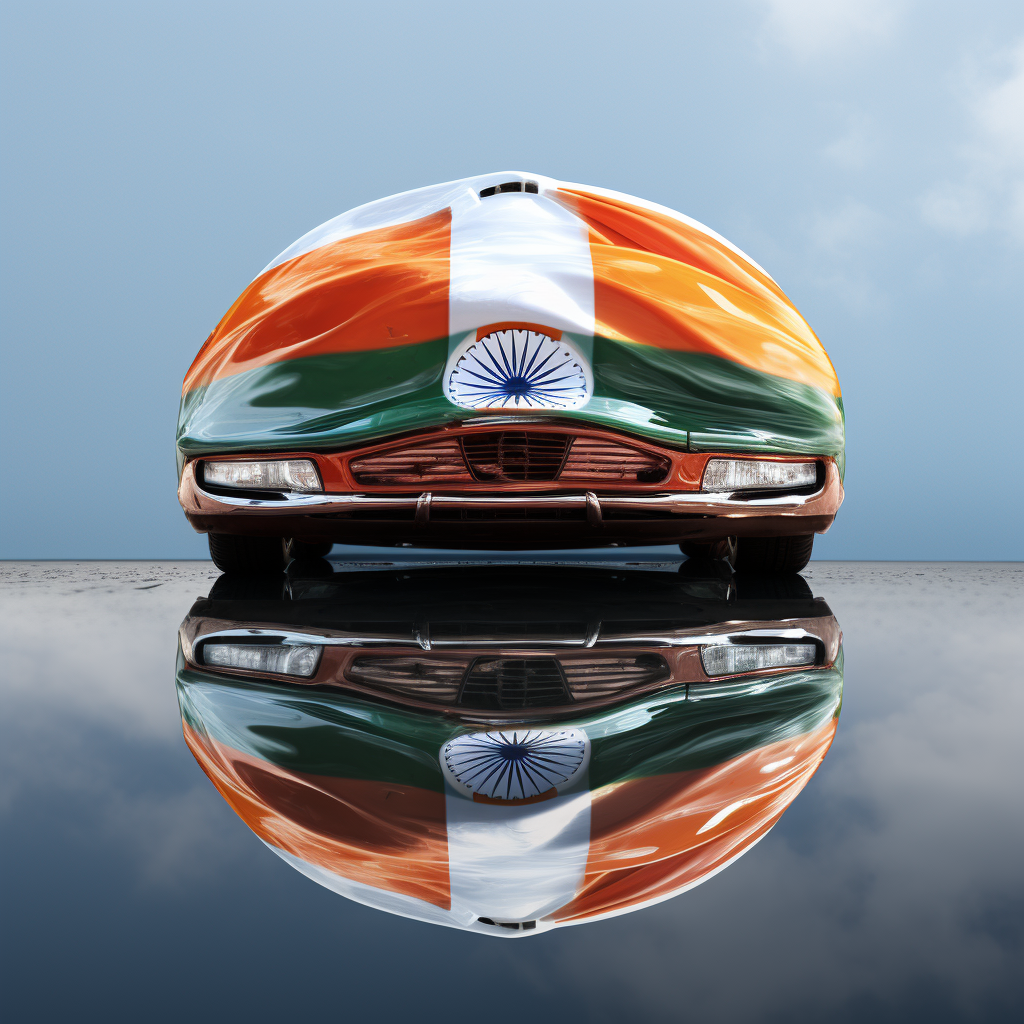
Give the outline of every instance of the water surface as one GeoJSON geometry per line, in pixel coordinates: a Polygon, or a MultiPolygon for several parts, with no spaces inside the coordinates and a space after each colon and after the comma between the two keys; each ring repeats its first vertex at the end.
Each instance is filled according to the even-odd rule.
{"type": "MultiPolygon", "coordinates": [[[[624,707],[685,709],[659,742],[667,760],[655,764],[643,732],[637,753],[611,760],[595,740],[585,803],[608,786],[699,771],[725,778],[743,759],[832,723],[823,758],[767,816],[748,818],[748,835],[721,864],[670,878],[658,839],[619,848],[638,851],[666,898],[649,906],[629,895],[620,914],[498,941],[484,926],[450,927],[338,895],[267,846],[204,774],[181,734],[179,626],[195,607],[207,610],[218,575],[209,563],[8,563],[3,567],[2,788],[5,998],[14,1019],[64,1019],[88,1009],[114,1019],[274,1018],[299,1013],[430,1019],[483,1012],[490,1019],[713,1017],[717,1019],[992,1019],[1020,1010],[1024,899],[1020,724],[1024,703],[1019,655],[1024,571],[1019,565],[813,563],[803,576],[842,629],[841,713],[836,718],[824,700],[771,717],[763,700],[705,714],[698,731],[678,685],[625,701],[583,711],[561,724],[586,731],[624,707]],[[722,745],[697,757],[698,739],[714,734],[722,745]]],[[[650,603],[678,592],[678,563],[652,563],[605,567],[594,593],[564,588],[565,636],[615,608],[639,608],[634,591],[615,593],[615,578],[651,572],[650,603]]],[[[535,887],[546,899],[499,901],[488,886],[474,890],[463,917],[482,918],[472,899],[533,913],[561,900],[590,855],[577,844],[572,870],[527,858],[513,890],[535,887]]],[[[720,586],[698,596],[689,581],[690,604],[657,614],[693,626],[700,607],[729,611],[720,586]]],[[[386,713],[415,722],[451,722],[453,713],[411,709],[392,695],[386,713]]],[[[483,661],[461,699],[472,705],[497,700],[483,661]]],[[[462,600],[462,623],[477,591],[471,585],[425,605],[435,629],[445,601],[462,600]]],[[[526,614],[509,584],[505,616],[511,628],[559,616],[526,614]]],[[[433,753],[422,758],[424,790],[448,794],[433,753]]],[[[329,694],[316,700],[360,708],[366,694],[329,694]]],[[[699,813],[697,805],[677,786],[673,813],[699,813]]],[[[275,822],[303,820],[302,809],[275,804],[275,822]]],[[[251,681],[240,687],[265,702],[270,690],[251,681]]],[[[660,824],[656,813],[637,820],[640,830],[660,824]]],[[[669,852],[685,859],[693,846],[680,843],[669,852]]]]}

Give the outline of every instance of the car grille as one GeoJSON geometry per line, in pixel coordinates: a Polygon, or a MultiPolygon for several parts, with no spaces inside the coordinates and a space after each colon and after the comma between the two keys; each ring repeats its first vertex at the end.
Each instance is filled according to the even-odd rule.
{"type": "Polygon", "coordinates": [[[347,673],[348,678],[353,682],[444,704],[453,704],[457,698],[467,666],[465,659],[416,658],[404,656],[363,656],[355,659],[347,673]]]}
{"type": "Polygon", "coordinates": [[[573,438],[566,435],[503,431],[472,434],[463,437],[462,444],[466,459],[475,479],[483,481],[554,481],[558,476],[573,438]]]}
{"type": "Polygon", "coordinates": [[[482,658],[477,660],[466,675],[458,700],[459,706],[483,710],[516,710],[526,708],[549,707],[567,704],[571,701],[559,663],[556,658],[482,658]]]}
{"type": "Polygon", "coordinates": [[[654,654],[624,655],[600,655],[582,654],[569,657],[526,657],[490,656],[480,657],[363,655],[354,660],[346,674],[349,681],[412,699],[468,709],[506,711],[565,706],[611,698],[629,691],[669,680],[670,672],[664,657],[654,654]]]}
{"type": "Polygon", "coordinates": [[[649,685],[667,680],[670,673],[665,659],[655,654],[642,654],[618,657],[600,656],[582,656],[562,660],[562,666],[569,689],[576,701],[596,700],[636,687],[649,685]]]}
{"type": "Polygon", "coordinates": [[[435,483],[509,482],[560,482],[587,485],[607,483],[658,483],[666,477],[670,468],[670,459],[659,454],[604,439],[560,433],[528,431],[486,431],[465,434],[461,437],[393,447],[354,458],[349,465],[356,482],[366,485],[405,485],[428,486],[435,483]]]}
{"type": "Polygon", "coordinates": [[[573,442],[558,479],[565,481],[582,482],[601,481],[656,483],[664,479],[669,469],[669,459],[604,440],[589,438],[576,438],[573,442]]]}
{"type": "Polygon", "coordinates": [[[350,467],[357,481],[362,484],[421,484],[453,482],[468,482],[473,479],[466,465],[461,446],[457,439],[447,439],[430,444],[391,449],[352,460],[350,467]]]}

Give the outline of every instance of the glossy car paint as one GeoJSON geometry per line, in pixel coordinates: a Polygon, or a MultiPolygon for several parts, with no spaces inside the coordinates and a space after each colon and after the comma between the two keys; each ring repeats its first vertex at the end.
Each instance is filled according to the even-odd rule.
{"type": "Polygon", "coordinates": [[[448,357],[467,337],[495,324],[533,324],[563,333],[592,363],[594,393],[583,407],[558,413],[558,420],[608,427],[683,449],[814,454],[844,460],[844,417],[838,381],[821,344],[778,286],[756,263],[711,230],[671,210],[608,190],[572,185],[537,175],[501,172],[413,191],[362,206],[310,232],[270,264],[241,295],[205,343],[185,379],[178,430],[179,458],[232,451],[330,450],[375,440],[401,432],[481,419],[494,413],[460,408],[447,399],[443,383],[448,357]],[[483,189],[509,179],[537,181],[538,191],[479,196],[483,189]]]}

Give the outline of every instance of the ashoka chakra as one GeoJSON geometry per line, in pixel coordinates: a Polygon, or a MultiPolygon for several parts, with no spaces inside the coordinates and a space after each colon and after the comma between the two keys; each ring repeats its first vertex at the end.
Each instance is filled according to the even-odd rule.
{"type": "Polygon", "coordinates": [[[528,799],[564,786],[584,769],[588,760],[589,741],[585,733],[577,729],[548,730],[514,729],[483,733],[463,734],[446,743],[441,752],[441,765],[452,784],[468,794],[477,794],[490,799],[514,801],[528,799]]]}
{"type": "Polygon", "coordinates": [[[455,351],[446,371],[446,390],[449,398],[455,405],[477,409],[572,409],[581,406],[589,399],[592,388],[592,376],[587,361],[571,342],[564,340],[555,341],[548,335],[531,330],[510,328],[493,332],[455,351]]]}

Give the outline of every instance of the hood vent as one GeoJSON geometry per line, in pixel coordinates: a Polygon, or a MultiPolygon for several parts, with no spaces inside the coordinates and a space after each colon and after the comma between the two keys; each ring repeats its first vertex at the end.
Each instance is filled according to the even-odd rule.
{"type": "Polygon", "coordinates": [[[479,923],[495,927],[499,927],[516,930],[531,930],[535,929],[537,924],[536,920],[532,920],[520,922],[499,922],[487,917],[478,918],[479,923]]]}
{"type": "Polygon", "coordinates": [[[480,190],[479,194],[481,198],[486,198],[494,195],[515,192],[524,192],[534,194],[538,193],[538,183],[535,181],[528,180],[526,181],[512,181],[503,183],[480,190]]]}

